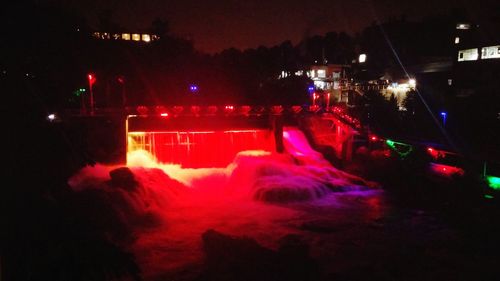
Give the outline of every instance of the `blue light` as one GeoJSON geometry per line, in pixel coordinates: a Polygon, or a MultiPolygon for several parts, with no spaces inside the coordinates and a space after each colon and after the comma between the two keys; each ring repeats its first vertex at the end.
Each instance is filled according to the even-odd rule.
{"type": "Polygon", "coordinates": [[[309,86],[308,89],[309,92],[313,92],[314,91],[314,87],[313,86],[309,86]]]}
{"type": "Polygon", "coordinates": [[[442,121],[444,126],[446,123],[447,113],[443,111],[443,112],[440,113],[441,117],[442,115],[442,121]]]}
{"type": "Polygon", "coordinates": [[[198,91],[198,87],[195,85],[191,85],[189,88],[191,92],[195,92],[198,91]]]}

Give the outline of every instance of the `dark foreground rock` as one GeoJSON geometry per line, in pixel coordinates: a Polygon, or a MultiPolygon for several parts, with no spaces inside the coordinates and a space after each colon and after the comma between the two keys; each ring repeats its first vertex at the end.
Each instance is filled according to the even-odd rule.
{"type": "Polygon", "coordinates": [[[308,245],[302,242],[300,237],[292,235],[287,236],[282,239],[278,251],[274,251],[261,246],[255,240],[248,238],[241,238],[231,237],[213,230],[208,230],[202,235],[203,243],[203,248],[206,256],[205,269],[197,280],[267,280],[321,280],[319,267],[313,259],[311,259],[308,253],[309,249],[308,245]]]}

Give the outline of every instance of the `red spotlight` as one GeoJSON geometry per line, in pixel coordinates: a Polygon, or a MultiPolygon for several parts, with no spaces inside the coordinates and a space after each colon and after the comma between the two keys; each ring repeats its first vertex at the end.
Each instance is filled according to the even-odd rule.
{"type": "Polygon", "coordinates": [[[229,113],[228,114],[233,112],[234,110],[234,106],[232,105],[226,105],[224,109],[225,113],[229,113]]]}
{"type": "Polygon", "coordinates": [[[154,109],[156,113],[160,114],[166,112],[167,112],[167,108],[164,106],[155,106],[154,109]]]}
{"type": "Polygon", "coordinates": [[[291,111],[295,114],[296,114],[302,111],[302,107],[300,106],[294,105],[296,106],[292,106],[291,109],[291,111]]]}
{"type": "Polygon", "coordinates": [[[313,105],[309,106],[309,112],[318,112],[321,108],[317,105],[313,105]]]}
{"type": "Polygon", "coordinates": [[[201,107],[199,106],[191,106],[190,111],[191,109],[191,113],[197,116],[197,114],[198,116],[201,110],[201,107]]]}
{"type": "Polygon", "coordinates": [[[136,109],[139,114],[142,115],[147,115],[148,111],[149,111],[147,107],[145,106],[138,106],[136,109]]]}
{"type": "Polygon", "coordinates": [[[251,106],[243,105],[245,106],[241,106],[240,109],[240,113],[246,116],[250,114],[249,113],[251,110],[252,109],[251,106]]]}
{"type": "Polygon", "coordinates": [[[260,116],[260,115],[264,113],[266,109],[262,106],[258,106],[254,108],[255,113],[260,116]]]}
{"type": "Polygon", "coordinates": [[[276,105],[271,107],[271,111],[274,115],[278,115],[282,113],[283,111],[283,107],[280,105],[276,105]]]}
{"type": "Polygon", "coordinates": [[[176,115],[177,115],[183,112],[184,111],[184,107],[182,106],[175,106],[172,108],[175,114],[176,115]]]}
{"type": "Polygon", "coordinates": [[[217,111],[218,110],[217,106],[208,106],[207,109],[207,113],[210,115],[214,115],[217,111]]]}

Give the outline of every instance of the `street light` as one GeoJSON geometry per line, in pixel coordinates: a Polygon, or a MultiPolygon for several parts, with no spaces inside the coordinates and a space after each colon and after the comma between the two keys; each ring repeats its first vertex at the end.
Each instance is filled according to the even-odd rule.
{"type": "Polygon", "coordinates": [[[95,75],[90,73],[91,74],[88,74],[89,87],[90,97],[90,114],[93,115],[94,115],[94,100],[93,91],[93,87],[92,87],[96,80],[95,75]]]}
{"type": "Polygon", "coordinates": [[[447,114],[446,112],[441,112],[440,114],[442,117],[443,122],[443,126],[445,126],[447,114]]]}
{"type": "Polygon", "coordinates": [[[358,58],[358,62],[361,63],[365,63],[367,58],[367,55],[365,54],[360,54],[358,58]]]}

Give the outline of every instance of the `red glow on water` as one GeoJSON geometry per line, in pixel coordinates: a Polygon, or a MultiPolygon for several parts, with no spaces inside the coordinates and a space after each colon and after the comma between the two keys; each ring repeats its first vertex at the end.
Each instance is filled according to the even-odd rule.
{"type": "Polygon", "coordinates": [[[456,175],[463,176],[464,174],[464,170],[458,167],[447,165],[434,163],[430,163],[430,168],[433,173],[444,176],[449,177],[456,175]]]}
{"type": "MultiPolygon", "coordinates": [[[[201,238],[206,229],[214,229],[228,235],[250,237],[267,248],[278,248],[281,238],[298,233],[310,235],[295,226],[303,225],[305,211],[284,205],[288,202],[301,202],[312,207],[308,220],[317,221],[328,211],[336,220],[348,220],[352,218],[378,219],[384,211],[383,203],[363,194],[370,183],[358,177],[336,169],[318,152],[311,147],[305,135],[297,127],[283,127],[284,153],[274,153],[274,132],[266,129],[203,131],[166,131],[132,132],[128,133],[130,158],[129,166],[138,184],[132,189],[122,188],[118,182],[110,189],[109,167],[98,165],[86,168],[70,179],[70,185],[76,192],[92,188],[97,200],[107,200],[101,203],[110,206],[110,212],[104,214],[111,221],[120,221],[127,225],[136,238],[130,246],[147,280],[160,280],[159,276],[171,270],[179,270],[195,264],[201,264],[203,256],[201,238]],[[186,169],[177,165],[162,165],[166,163],[181,163],[188,167],[211,167],[202,169],[186,169]],[[225,166],[230,155],[234,155],[230,165],[225,166]],[[348,191],[349,195],[341,195],[342,191],[348,191]]],[[[102,205],[88,204],[90,209],[102,205]]]]}
{"type": "Polygon", "coordinates": [[[159,163],[170,164],[179,164],[185,167],[197,168],[204,167],[226,167],[240,151],[253,150],[275,151],[275,142],[273,133],[269,130],[227,130],[225,131],[174,131],[134,132],[128,133],[128,153],[138,150],[145,150],[154,156],[159,163]]]}

